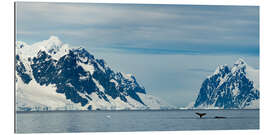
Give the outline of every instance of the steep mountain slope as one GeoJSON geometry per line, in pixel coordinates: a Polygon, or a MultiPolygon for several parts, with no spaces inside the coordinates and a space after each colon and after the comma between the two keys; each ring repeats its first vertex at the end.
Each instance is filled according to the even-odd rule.
{"type": "Polygon", "coordinates": [[[64,44],[56,37],[52,36],[50,39],[39,42],[32,45],[28,45],[23,42],[16,42],[16,106],[17,110],[25,111],[34,110],[99,110],[106,110],[139,109],[167,109],[173,107],[156,97],[146,94],[145,88],[138,83],[133,75],[120,72],[115,72],[107,65],[103,59],[97,59],[91,54],[83,48],[69,48],[68,44],[64,44]]]}
{"type": "Polygon", "coordinates": [[[203,82],[197,98],[194,104],[193,108],[208,108],[206,109],[213,108],[234,109],[255,108],[259,108],[259,70],[256,70],[247,65],[245,61],[240,58],[231,68],[226,65],[220,65],[216,70],[212,76],[210,76],[203,82]]]}

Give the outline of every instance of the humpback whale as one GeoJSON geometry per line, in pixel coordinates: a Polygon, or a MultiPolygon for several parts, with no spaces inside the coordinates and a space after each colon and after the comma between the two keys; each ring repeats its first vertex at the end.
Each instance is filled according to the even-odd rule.
{"type": "Polygon", "coordinates": [[[218,119],[225,119],[227,117],[220,116],[216,116],[213,118],[218,119]]]}
{"type": "Polygon", "coordinates": [[[196,114],[200,116],[201,119],[205,114],[206,116],[206,113],[200,113],[196,112],[196,114]]]}

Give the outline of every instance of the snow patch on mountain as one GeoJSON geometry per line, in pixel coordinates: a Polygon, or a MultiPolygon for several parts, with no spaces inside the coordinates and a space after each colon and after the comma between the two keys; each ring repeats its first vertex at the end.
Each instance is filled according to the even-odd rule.
{"type": "Polygon", "coordinates": [[[246,66],[246,72],[247,78],[248,78],[253,81],[254,87],[258,90],[260,90],[259,79],[259,70],[257,69],[255,69],[249,66],[246,66]]]}
{"type": "Polygon", "coordinates": [[[37,111],[58,110],[82,110],[82,108],[79,104],[75,104],[68,100],[66,100],[65,96],[62,94],[56,93],[56,88],[54,85],[42,86],[41,86],[34,81],[32,81],[28,84],[26,84],[22,81],[20,77],[17,77],[16,88],[16,110],[19,111],[37,111]]]}
{"type": "Polygon", "coordinates": [[[140,93],[138,94],[142,100],[146,105],[147,106],[152,109],[173,109],[176,108],[165,101],[158,98],[154,96],[147,94],[140,93]]]}

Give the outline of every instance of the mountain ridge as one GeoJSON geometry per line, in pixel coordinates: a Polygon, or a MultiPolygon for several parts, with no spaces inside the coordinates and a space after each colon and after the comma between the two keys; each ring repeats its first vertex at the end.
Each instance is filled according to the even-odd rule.
{"type": "Polygon", "coordinates": [[[207,77],[203,82],[199,92],[196,101],[188,108],[203,109],[259,109],[259,81],[258,83],[259,76],[259,70],[254,69],[248,65],[244,60],[240,58],[234,64],[231,68],[227,65],[219,65],[213,74],[207,77]]]}
{"type": "Polygon", "coordinates": [[[114,72],[106,63],[103,59],[97,59],[84,48],[69,48],[67,44],[63,44],[57,37],[53,36],[48,39],[31,45],[29,45],[23,42],[16,42],[16,92],[18,100],[17,99],[16,106],[17,110],[97,110],[121,110],[152,109],[162,109],[171,108],[174,107],[156,97],[147,94],[145,88],[139,84],[134,76],[130,74],[125,74],[121,72],[114,72]],[[56,102],[51,104],[45,102],[52,102],[47,100],[51,100],[56,102]],[[60,106],[55,104],[59,102],[60,106]],[[35,92],[39,89],[39,93],[35,92]]]}

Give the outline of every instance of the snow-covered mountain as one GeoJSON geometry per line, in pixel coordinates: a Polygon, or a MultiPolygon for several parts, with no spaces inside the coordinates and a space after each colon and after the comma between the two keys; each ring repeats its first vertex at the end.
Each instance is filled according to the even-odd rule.
{"type": "Polygon", "coordinates": [[[219,108],[226,109],[255,109],[259,108],[259,70],[253,68],[247,65],[243,59],[239,59],[231,68],[226,65],[219,65],[214,74],[205,79],[201,87],[197,98],[195,102],[191,108],[204,109],[221,109],[219,108]]]}
{"type": "Polygon", "coordinates": [[[145,88],[137,82],[133,75],[120,72],[115,72],[107,65],[103,59],[97,59],[84,48],[70,48],[68,44],[63,44],[57,37],[53,36],[48,39],[31,45],[18,41],[16,44],[16,107],[17,111],[50,110],[129,110],[152,109],[168,109],[174,107],[154,96],[147,94],[145,88]]]}

